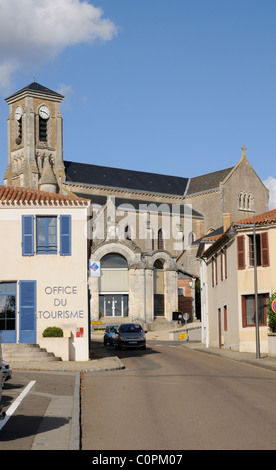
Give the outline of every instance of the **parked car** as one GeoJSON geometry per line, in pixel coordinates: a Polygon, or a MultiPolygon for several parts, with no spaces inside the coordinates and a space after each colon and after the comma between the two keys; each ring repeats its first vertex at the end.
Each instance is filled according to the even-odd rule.
{"type": "Polygon", "coordinates": [[[3,384],[9,380],[11,379],[12,375],[12,370],[9,365],[10,364],[6,363],[3,359],[2,364],[2,384],[3,384]]]}
{"type": "Polygon", "coordinates": [[[135,348],[137,347],[145,349],[146,347],[146,341],[145,334],[146,332],[139,323],[125,323],[125,324],[121,324],[116,334],[115,345],[117,349],[120,349],[130,347],[135,348]]]}
{"type": "Polygon", "coordinates": [[[103,342],[104,340],[104,345],[111,344],[109,345],[114,345],[115,343],[115,334],[119,326],[120,325],[112,324],[107,326],[104,333],[104,337],[103,342]]]}

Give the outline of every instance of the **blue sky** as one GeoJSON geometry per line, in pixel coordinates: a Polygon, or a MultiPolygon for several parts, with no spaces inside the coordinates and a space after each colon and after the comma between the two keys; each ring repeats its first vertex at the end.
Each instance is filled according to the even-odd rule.
{"type": "Polygon", "coordinates": [[[246,145],[248,159],[260,177],[271,189],[273,207],[276,207],[276,124],[275,119],[276,61],[276,0],[23,0],[0,0],[0,179],[2,183],[7,160],[7,123],[8,107],[3,98],[31,83],[35,74],[36,82],[66,95],[61,107],[64,120],[64,159],[69,160],[188,177],[195,176],[235,165],[241,157],[241,146],[246,145]]]}

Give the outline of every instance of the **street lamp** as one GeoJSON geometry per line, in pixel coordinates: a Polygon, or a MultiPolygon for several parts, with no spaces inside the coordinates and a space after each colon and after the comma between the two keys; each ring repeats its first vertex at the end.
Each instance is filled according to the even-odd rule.
{"type": "Polygon", "coordinates": [[[249,228],[253,227],[253,246],[254,266],[254,281],[255,303],[255,320],[256,342],[256,358],[259,359],[260,357],[260,350],[259,327],[259,320],[258,297],[258,291],[257,268],[257,264],[256,241],[256,232],[255,215],[253,218],[253,224],[248,224],[240,225],[232,224],[228,232],[230,235],[234,235],[237,233],[235,227],[239,228],[243,228],[245,227],[249,228]]]}

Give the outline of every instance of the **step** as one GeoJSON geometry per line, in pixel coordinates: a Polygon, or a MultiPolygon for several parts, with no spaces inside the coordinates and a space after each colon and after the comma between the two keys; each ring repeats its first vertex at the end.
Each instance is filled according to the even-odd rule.
{"type": "Polygon", "coordinates": [[[44,348],[40,348],[38,345],[34,344],[18,343],[19,344],[11,343],[2,343],[2,349],[3,359],[7,362],[36,362],[43,361],[41,362],[48,361],[59,361],[63,360],[59,357],[56,357],[53,353],[49,352],[44,348]]]}

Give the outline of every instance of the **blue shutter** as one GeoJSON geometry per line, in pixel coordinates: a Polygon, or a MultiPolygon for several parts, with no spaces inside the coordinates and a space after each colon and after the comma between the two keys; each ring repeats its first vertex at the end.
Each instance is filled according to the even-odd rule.
{"type": "Polygon", "coordinates": [[[20,281],[19,285],[20,289],[19,300],[19,308],[20,328],[20,332],[19,339],[20,343],[36,343],[36,281],[20,281]]]}
{"type": "Polygon", "coordinates": [[[34,216],[32,215],[23,215],[22,218],[22,255],[25,256],[34,256],[34,216]]]}
{"type": "Polygon", "coordinates": [[[71,215],[61,215],[60,218],[60,255],[67,256],[71,256],[71,215]]]}

